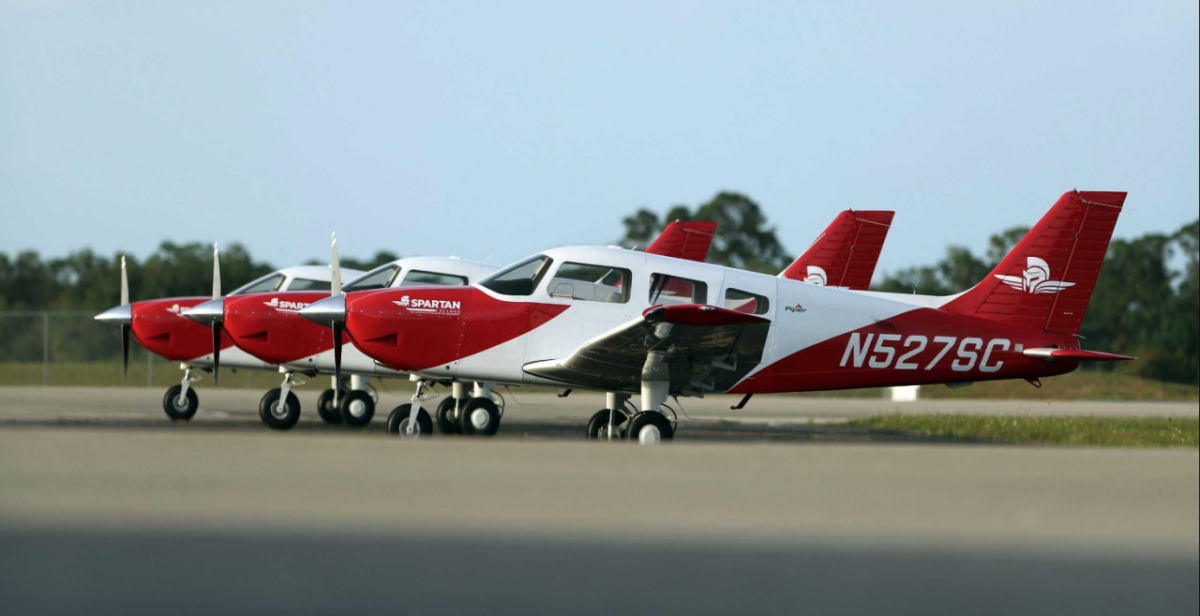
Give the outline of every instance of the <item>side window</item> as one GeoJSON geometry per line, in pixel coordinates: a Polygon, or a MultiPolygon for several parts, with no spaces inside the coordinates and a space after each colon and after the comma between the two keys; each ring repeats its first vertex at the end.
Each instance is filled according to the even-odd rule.
{"type": "Polygon", "coordinates": [[[553,261],[548,257],[539,255],[517,263],[499,271],[479,282],[480,286],[502,295],[515,296],[531,296],[553,261]]]}
{"type": "Polygon", "coordinates": [[[275,291],[284,279],[283,274],[276,273],[252,282],[230,293],[230,295],[238,295],[256,293],[263,293],[275,291]]]}
{"type": "Polygon", "coordinates": [[[547,288],[549,296],[577,300],[621,304],[629,302],[631,273],[628,269],[596,265],[566,262],[560,266],[547,288]]]}
{"type": "Polygon", "coordinates": [[[331,281],[318,281],[314,280],[297,278],[292,280],[288,287],[287,291],[327,291],[331,290],[331,281]]]}
{"type": "Polygon", "coordinates": [[[750,314],[759,315],[766,314],[769,310],[769,301],[766,297],[731,288],[726,290],[724,304],[724,308],[750,314]]]}
{"type": "Polygon", "coordinates": [[[649,298],[649,305],[707,304],[707,285],[703,282],[661,274],[651,274],[651,280],[649,298]]]}
{"type": "Polygon", "coordinates": [[[422,286],[462,286],[468,284],[466,278],[461,276],[414,270],[409,270],[405,276],[403,281],[399,286],[403,287],[422,286]]]}

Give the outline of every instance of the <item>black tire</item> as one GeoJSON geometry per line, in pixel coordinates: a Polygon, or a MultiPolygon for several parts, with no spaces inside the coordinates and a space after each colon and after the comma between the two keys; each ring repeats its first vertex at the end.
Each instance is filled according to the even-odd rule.
{"type": "Polygon", "coordinates": [[[163,408],[168,417],[177,421],[189,421],[194,416],[198,409],[198,396],[193,388],[189,388],[184,400],[179,400],[182,389],[182,385],[175,385],[167,390],[163,400],[163,408]]]}
{"type": "MultiPolygon", "coordinates": [[[[334,425],[343,423],[341,416],[334,404],[335,395],[335,391],[331,388],[322,392],[317,401],[317,410],[320,417],[325,423],[334,425]]],[[[343,390],[336,396],[339,400],[344,397],[347,392],[343,390]]]]}
{"type": "Polygon", "coordinates": [[[485,436],[489,437],[495,435],[500,425],[500,416],[498,406],[489,398],[478,397],[469,399],[459,416],[459,427],[463,435],[472,436],[485,436]]]}
{"type": "Polygon", "coordinates": [[[346,424],[352,426],[364,426],[370,423],[375,413],[375,404],[369,392],[364,390],[353,390],[346,393],[339,402],[338,408],[342,421],[346,424]]]}
{"type": "Polygon", "coordinates": [[[457,400],[452,397],[449,397],[440,403],[436,411],[435,416],[438,429],[441,433],[450,435],[457,434],[461,434],[461,430],[458,424],[458,418],[455,414],[455,405],[457,400]]]}
{"type": "MultiPolygon", "coordinates": [[[[601,435],[602,431],[607,431],[610,418],[610,411],[607,409],[602,409],[593,415],[587,424],[586,435],[588,440],[594,440],[607,439],[607,435],[601,435]]],[[[613,412],[612,421],[616,432],[614,436],[619,439],[624,437],[623,427],[628,420],[628,416],[625,411],[618,409],[613,412]]]]}
{"type": "MultiPolygon", "coordinates": [[[[404,404],[395,408],[388,417],[387,427],[389,434],[397,435],[401,435],[402,424],[406,423],[410,416],[411,412],[411,404],[404,404]]],[[[428,413],[423,409],[418,413],[417,420],[417,437],[428,437],[433,435],[433,423],[428,413]]],[[[402,427],[406,430],[406,425],[402,427]]]]}
{"type": "Polygon", "coordinates": [[[632,441],[649,444],[673,440],[674,431],[669,420],[663,415],[656,411],[638,412],[632,419],[626,432],[627,438],[632,441]],[[657,440],[648,440],[654,438],[651,428],[657,430],[657,440]],[[643,441],[643,437],[647,437],[648,441],[643,441]],[[644,429],[648,432],[643,433],[644,429]]]}
{"type": "Polygon", "coordinates": [[[300,417],[301,411],[299,399],[293,392],[289,392],[282,410],[277,407],[281,396],[281,389],[277,388],[269,391],[261,398],[259,411],[261,420],[269,427],[276,430],[288,430],[295,426],[300,417]]]}

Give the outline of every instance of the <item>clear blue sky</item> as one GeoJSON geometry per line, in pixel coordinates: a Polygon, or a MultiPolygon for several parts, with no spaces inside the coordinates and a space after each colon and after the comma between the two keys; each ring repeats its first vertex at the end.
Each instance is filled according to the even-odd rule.
{"type": "Polygon", "coordinates": [[[892,208],[899,213],[880,266],[886,270],[936,260],[951,242],[982,250],[991,232],[1032,222],[1069,188],[1131,192],[1118,235],[1173,230],[1197,217],[1200,200],[1198,3],[1194,0],[1154,2],[518,2],[77,2],[0,0],[0,252],[32,248],[53,256],[83,247],[148,255],[161,240],[243,242],[259,257],[280,266],[327,255],[327,234],[336,228],[344,254],[366,256],[383,247],[403,255],[448,254],[505,262],[552,245],[611,242],[622,234],[620,219],[637,208],[699,203],[723,188],[744,192],[763,205],[789,251],[802,251],[840,208],[892,208]]]}

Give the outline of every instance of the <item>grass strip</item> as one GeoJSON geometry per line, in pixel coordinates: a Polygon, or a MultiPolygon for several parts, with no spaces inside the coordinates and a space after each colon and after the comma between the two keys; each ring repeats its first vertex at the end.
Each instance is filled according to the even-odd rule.
{"type": "Polygon", "coordinates": [[[1200,419],[1157,417],[1127,417],[1115,418],[1086,416],[1074,417],[987,416],[953,414],[937,415],[898,415],[877,416],[848,422],[852,427],[915,433],[930,436],[986,440],[1018,444],[1038,444],[1101,447],[1177,447],[1200,448],[1200,419]]]}

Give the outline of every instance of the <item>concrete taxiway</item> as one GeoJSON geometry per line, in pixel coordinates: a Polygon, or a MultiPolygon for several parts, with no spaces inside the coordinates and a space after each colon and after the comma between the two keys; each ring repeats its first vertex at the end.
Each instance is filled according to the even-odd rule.
{"type": "Polygon", "coordinates": [[[201,413],[191,424],[171,424],[163,416],[154,390],[53,390],[6,392],[0,411],[0,613],[328,612],[475,613],[779,613],[849,611],[932,613],[1196,613],[1200,541],[1200,455],[1194,450],[1111,450],[873,442],[846,434],[779,445],[760,434],[816,429],[787,422],[755,423],[750,434],[718,426],[660,448],[574,441],[592,406],[510,407],[505,438],[401,441],[374,429],[349,430],[306,421],[289,433],[271,432],[258,424],[255,393],[203,391],[201,413]]]}

